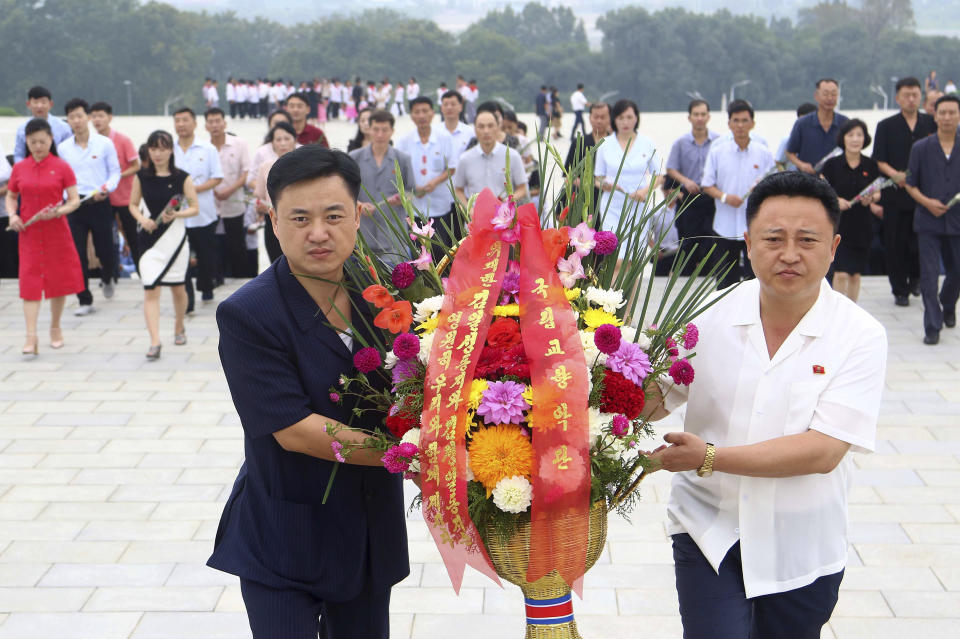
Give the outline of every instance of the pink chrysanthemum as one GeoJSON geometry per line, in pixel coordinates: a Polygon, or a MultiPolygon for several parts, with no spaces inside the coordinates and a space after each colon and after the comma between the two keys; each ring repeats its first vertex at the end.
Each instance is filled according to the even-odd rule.
{"type": "Polygon", "coordinates": [[[674,362],[671,366],[668,372],[676,384],[683,385],[690,385],[694,379],[694,369],[688,360],[681,358],[674,362]]]}
{"type": "Polygon", "coordinates": [[[699,338],[699,333],[696,325],[692,323],[688,323],[683,334],[683,345],[686,350],[690,350],[694,348],[698,342],[699,338]]]}
{"type": "Polygon", "coordinates": [[[679,357],[679,352],[676,341],[670,337],[665,338],[665,345],[670,356],[675,357],[679,357]]]}
{"type": "Polygon", "coordinates": [[[376,369],[382,364],[382,360],[379,351],[372,347],[366,347],[359,350],[354,356],[353,361],[355,368],[362,373],[368,373],[376,369]]]}
{"type": "Polygon", "coordinates": [[[416,276],[413,266],[407,262],[401,262],[395,266],[392,272],[391,277],[392,284],[398,289],[404,289],[411,285],[414,281],[416,276]]]}
{"type": "Polygon", "coordinates": [[[418,337],[411,333],[404,333],[397,336],[393,343],[392,348],[394,354],[401,360],[411,358],[418,356],[420,349],[420,341],[418,337]]]}
{"type": "Polygon", "coordinates": [[[330,400],[335,403],[337,403],[340,401],[340,397],[339,393],[333,392],[332,391],[329,395],[330,400]]]}
{"type": "Polygon", "coordinates": [[[405,442],[398,445],[393,446],[385,452],[381,460],[388,472],[395,473],[406,473],[413,458],[419,451],[418,447],[414,444],[409,442],[405,442]]]}
{"type": "Polygon", "coordinates": [[[331,444],[331,448],[337,461],[342,463],[346,461],[345,457],[342,454],[343,444],[338,441],[334,440],[331,444]]]}
{"type": "Polygon", "coordinates": [[[523,421],[524,411],[531,407],[522,396],[525,389],[524,385],[513,381],[497,382],[489,382],[488,388],[483,392],[481,401],[476,413],[483,417],[488,424],[505,424],[510,423],[519,424],[523,421]]]}
{"type": "Polygon", "coordinates": [[[643,381],[652,370],[652,366],[647,355],[638,344],[631,342],[621,342],[620,346],[617,351],[609,355],[607,361],[607,367],[615,372],[621,373],[626,379],[638,385],[642,385],[643,381]]]}
{"type": "Polygon", "coordinates": [[[616,251],[618,244],[618,239],[615,233],[608,231],[598,231],[594,236],[595,245],[593,251],[598,255],[605,256],[613,253],[616,251]]]}
{"type": "Polygon", "coordinates": [[[611,428],[612,434],[618,437],[623,437],[628,435],[630,423],[627,417],[621,414],[618,414],[613,418],[611,428]]]}
{"type": "Polygon", "coordinates": [[[622,336],[620,328],[610,324],[603,324],[596,329],[594,335],[594,342],[600,352],[608,355],[614,353],[620,348],[622,336]]]}

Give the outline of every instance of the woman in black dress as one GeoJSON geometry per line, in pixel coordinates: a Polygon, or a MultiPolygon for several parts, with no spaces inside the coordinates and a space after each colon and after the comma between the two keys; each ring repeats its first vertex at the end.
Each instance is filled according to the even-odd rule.
{"type": "Polygon", "coordinates": [[[844,153],[827,161],[820,174],[834,189],[838,196],[841,213],[839,228],[841,239],[833,263],[833,288],[855,302],[858,297],[862,275],[868,267],[873,230],[872,215],[880,215],[882,210],[876,203],[880,198],[880,191],[854,202],[855,198],[880,175],[876,161],[862,153],[863,149],[871,144],[871,139],[865,123],[858,119],[850,119],[840,130],[837,143],[844,153]]]}
{"type": "Polygon", "coordinates": [[[152,360],[159,359],[161,348],[159,325],[160,286],[170,286],[175,310],[175,344],[182,345],[186,343],[184,320],[187,304],[187,296],[184,284],[189,260],[189,251],[183,219],[197,214],[199,210],[195,187],[189,175],[175,166],[173,154],[173,138],[166,131],[155,131],[148,137],[147,144],[150,162],[135,175],[132,185],[129,207],[131,213],[140,225],[139,241],[142,252],[138,268],[145,290],[144,313],[151,344],[146,356],[152,360]],[[141,200],[145,209],[141,210],[141,200]]]}

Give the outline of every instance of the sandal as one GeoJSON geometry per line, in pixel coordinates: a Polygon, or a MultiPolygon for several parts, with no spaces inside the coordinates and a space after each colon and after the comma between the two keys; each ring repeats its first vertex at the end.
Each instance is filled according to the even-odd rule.
{"type": "Polygon", "coordinates": [[[26,342],[22,350],[22,355],[38,355],[38,341],[36,333],[27,333],[27,337],[26,342]]]}
{"type": "Polygon", "coordinates": [[[64,343],[62,329],[59,327],[50,327],[50,344],[51,348],[55,349],[59,349],[63,347],[64,343]]]}
{"type": "Polygon", "coordinates": [[[187,344],[187,340],[185,332],[175,333],[174,340],[174,344],[179,346],[187,344]]]}
{"type": "Polygon", "coordinates": [[[146,354],[146,358],[150,360],[156,360],[160,358],[161,350],[161,345],[151,345],[149,349],[146,354]]]}

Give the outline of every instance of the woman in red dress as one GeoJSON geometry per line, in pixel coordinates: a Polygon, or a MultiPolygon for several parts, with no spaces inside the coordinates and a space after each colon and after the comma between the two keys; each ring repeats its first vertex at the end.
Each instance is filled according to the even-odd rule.
{"type": "Polygon", "coordinates": [[[27,149],[31,154],[14,166],[9,180],[5,203],[9,218],[9,228],[19,233],[19,282],[27,332],[23,355],[36,355],[38,351],[37,324],[42,298],[49,298],[51,308],[50,347],[57,348],[64,346],[60,322],[66,296],[80,292],[84,286],[79,259],[65,215],[77,209],[80,203],[74,173],[68,164],[57,156],[50,125],[46,120],[34,119],[27,123],[25,130],[27,149]],[[18,197],[20,201],[20,216],[17,211],[18,197]],[[68,200],[63,201],[64,190],[68,200]]]}

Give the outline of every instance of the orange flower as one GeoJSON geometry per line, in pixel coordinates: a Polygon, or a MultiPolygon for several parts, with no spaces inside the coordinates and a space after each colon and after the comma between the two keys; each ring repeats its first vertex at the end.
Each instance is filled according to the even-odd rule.
{"type": "Polygon", "coordinates": [[[549,263],[556,266],[557,261],[565,255],[569,239],[568,227],[564,227],[560,229],[547,229],[542,231],[542,238],[549,263]]]}
{"type": "Polygon", "coordinates": [[[469,463],[477,481],[483,484],[489,494],[500,480],[506,477],[521,476],[529,479],[532,471],[534,453],[532,443],[522,432],[520,426],[509,424],[500,424],[492,427],[482,428],[474,433],[469,449],[469,463]]]}
{"type": "Polygon", "coordinates": [[[365,300],[372,303],[378,308],[385,308],[395,301],[392,296],[386,288],[381,285],[371,285],[363,291],[362,296],[365,300]]]}
{"type": "Polygon", "coordinates": [[[403,333],[408,331],[412,323],[412,304],[408,301],[394,301],[383,309],[377,316],[374,321],[375,326],[386,329],[395,334],[403,333]]]}

